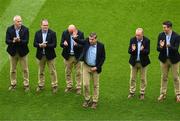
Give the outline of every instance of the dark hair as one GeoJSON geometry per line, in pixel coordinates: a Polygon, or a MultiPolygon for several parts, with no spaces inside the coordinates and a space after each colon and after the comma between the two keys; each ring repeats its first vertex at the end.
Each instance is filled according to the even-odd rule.
{"type": "Polygon", "coordinates": [[[97,34],[95,32],[91,32],[89,36],[92,37],[93,37],[97,38],[97,34]]]}
{"type": "Polygon", "coordinates": [[[164,21],[162,24],[167,26],[168,28],[172,28],[172,22],[170,21],[164,21]]]}

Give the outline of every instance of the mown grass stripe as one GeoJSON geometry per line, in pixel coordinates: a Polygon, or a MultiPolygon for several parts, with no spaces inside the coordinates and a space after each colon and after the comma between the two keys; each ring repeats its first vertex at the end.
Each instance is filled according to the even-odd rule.
{"type": "Polygon", "coordinates": [[[0,63],[0,72],[2,68],[7,61],[8,59],[8,54],[6,53],[5,36],[6,30],[8,26],[12,24],[13,21],[12,20],[13,16],[17,15],[21,15],[23,20],[23,24],[27,25],[25,26],[30,26],[33,21],[36,17],[36,16],[43,5],[44,4],[46,0],[12,0],[9,5],[4,12],[0,19],[2,22],[1,21],[0,34],[0,58],[1,56],[0,63]]]}

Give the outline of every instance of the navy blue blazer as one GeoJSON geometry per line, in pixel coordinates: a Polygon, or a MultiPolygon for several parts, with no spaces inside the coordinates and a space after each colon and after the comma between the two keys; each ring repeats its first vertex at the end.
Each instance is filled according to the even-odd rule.
{"type": "MultiPolygon", "coordinates": [[[[62,56],[67,60],[69,59],[70,55],[70,51],[71,47],[70,49],[71,45],[70,35],[68,31],[69,30],[65,30],[62,34],[60,46],[61,47],[63,48],[62,52],[62,56]],[[68,44],[68,46],[64,46],[64,41],[66,40],[68,44]]],[[[82,54],[83,47],[82,46],[78,44],[77,46],[74,46],[74,55],[76,59],[79,59],[81,52],[82,54]]],[[[79,30],[78,31],[77,36],[78,34],[78,39],[84,39],[84,33],[79,30]]]]}
{"type": "MultiPolygon", "coordinates": [[[[46,39],[47,43],[47,47],[45,49],[45,54],[47,59],[50,60],[54,59],[56,56],[55,50],[57,43],[56,33],[50,29],[48,29],[48,31],[46,39]]],[[[43,48],[41,48],[40,49],[39,44],[43,42],[42,35],[42,30],[40,30],[35,33],[34,42],[34,47],[38,48],[37,49],[36,56],[36,59],[37,57],[40,61],[43,55],[43,48]]]]}
{"type": "Polygon", "coordinates": [[[28,54],[29,52],[28,44],[29,40],[29,29],[26,27],[22,25],[20,30],[19,33],[20,39],[21,41],[17,43],[13,43],[13,38],[16,37],[16,33],[14,25],[13,25],[9,27],[8,26],[6,33],[6,44],[8,45],[7,47],[7,51],[11,56],[15,56],[18,52],[19,56],[21,56],[22,57],[28,54]]]}
{"type": "MultiPolygon", "coordinates": [[[[142,42],[142,46],[143,44],[144,48],[141,52],[140,50],[140,62],[143,67],[148,66],[146,65],[150,64],[149,53],[150,55],[150,40],[146,37],[144,35],[142,42]]],[[[130,55],[129,63],[133,66],[135,66],[135,65],[137,61],[136,62],[137,56],[137,42],[138,42],[136,38],[137,37],[134,37],[130,39],[130,42],[128,52],[130,55]],[[136,50],[132,51],[132,44],[135,44],[136,46],[136,50]]]]}
{"type": "MultiPolygon", "coordinates": [[[[100,73],[101,73],[102,69],[102,66],[104,62],[106,57],[105,56],[105,49],[104,44],[103,44],[99,42],[97,42],[97,49],[96,58],[96,62],[97,72],[100,73]]],[[[78,40],[77,38],[76,42],[77,42],[82,45],[83,45],[83,52],[81,54],[80,59],[84,61],[84,63],[88,64],[86,62],[86,55],[89,48],[90,47],[89,38],[85,39],[87,40],[78,40]]]]}
{"type": "Polygon", "coordinates": [[[165,63],[167,58],[169,58],[172,64],[174,64],[178,62],[179,62],[180,58],[179,52],[178,52],[180,40],[180,36],[175,32],[173,30],[170,41],[169,53],[169,57],[167,57],[166,41],[166,36],[164,32],[160,33],[158,37],[157,48],[158,53],[159,51],[159,55],[158,57],[161,62],[165,63]],[[162,48],[160,48],[160,40],[165,40],[165,46],[162,48]]]}

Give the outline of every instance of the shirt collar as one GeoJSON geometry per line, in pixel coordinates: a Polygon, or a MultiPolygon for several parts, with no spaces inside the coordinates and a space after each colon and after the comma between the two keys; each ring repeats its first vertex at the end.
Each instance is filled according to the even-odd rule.
{"type": "Polygon", "coordinates": [[[165,33],[166,36],[171,36],[172,35],[172,31],[168,34],[165,33]]]}
{"type": "Polygon", "coordinates": [[[144,39],[140,40],[137,40],[137,42],[142,42],[143,40],[144,39]]]}
{"type": "Polygon", "coordinates": [[[46,31],[42,30],[42,33],[45,34],[49,31],[46,31]]]}
{"type": "Polygon", "coordinates": [[[89,45],[92,47],[97,47],[97,43],[93,45],[89,45]]]}

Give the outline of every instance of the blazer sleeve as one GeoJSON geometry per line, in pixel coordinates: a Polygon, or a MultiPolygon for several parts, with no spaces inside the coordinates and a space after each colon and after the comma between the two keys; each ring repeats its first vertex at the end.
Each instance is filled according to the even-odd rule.
{"type": "Polygon", "coordinates": [[[105,60],[106,56],[105,52],[105,48],[103,44],[102,43],[101,54],[101,58],[97,66],[97,68],[103,67],[102,66],[105,60]]]}
{"type": "Polygon", "coordinates": [[[133,39],[131,39],[129,44],[128,53],[132,55],[135,55],[137,50],[135,49],[133,52],[132,49],[132,44],[134,44],[136,43],[133,43],[133,39]]]}
{"type": "Polygon", "coordinates": [[[20,44],[28,44],[29,40],[29,29],[27,28],[25,29],[24,30],[24,37],[22,39],[20,38],[21,39],[20,44]]]}
{"type": "Polygon", "coordinates": [[[163,50],[167,48],[165,46],[161,48],[160,45],[161,36],[163,35],[159,34],[157,44],[157,51],[160,51],[158,52],[165,51],[163,50]]]}
{"type": "Polygon", "coordinates": [[[81,32],[79,37],[76,39],[74,37],[74,41],[77,42],[77,47],[81,48],[82,46],[83,48],[84,42],[84,34],[85,33],[81,32]],[[79,39],[79,43],[78,41],[79,39]]]}
{"type": "Polygon", "coordinates": [[[56,34],[57,33],[53,32],[51,34],[52,38],[51,36],[52,42],[53,43],[47,43],[47,48],[56,48],[57,43],[57,39],[56,34]]]}
{"type": "Polygon", "coordinates": [[[38,48],[39,47],[38,36],[38,32],[36,32],[34,38],[34,44],[33,42],[34,47],[38,48]]]}
{"type": "Polygon", "coordinates": [[[65,48],[67,46],[64,46],[64,41],[67,39],[65,38],[66,36],[65,30],[62,34],[61,38],[60,47],[65,48]]]}
{"type": "Polygon", "coordinates": [[[147,38],[145,47],[142,51],[141,50],[142,54],[147,55],[149,55],[150,51],[150,40],[148,39],[147,38]]]}
{"type": "Polygon", "coordinates": [[[6,32],[6,44],[8,45],[13,44],[12,40],[11,39],[11,35],[9,27],[6,32]]]}
{"type": "Polygon", "coordinates": [[[179,47],[180,40],[180,36],[176,36],[175,41],[175,45],[174,46],[170,46],[169,49],[171,49],[173,51],[178,51],[179,47]]]}

